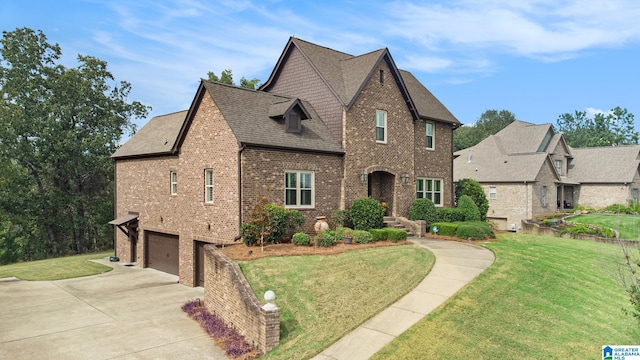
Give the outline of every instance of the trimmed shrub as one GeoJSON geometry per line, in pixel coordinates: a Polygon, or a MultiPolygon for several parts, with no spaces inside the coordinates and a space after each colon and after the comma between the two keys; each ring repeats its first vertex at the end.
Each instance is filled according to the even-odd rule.
{"type": "Polygon", "coordinates": [[[369,232],[371,233],[373,242],[384,241],[388,239],[388,235],[387,228],[382,228],[384,229],[370,229],[369,232]]]}
{"type": "Polygon", "coordinates": [[[384,207],[375,199],[369,197],[365,198],[360,198],[353,201],[350,211],[351,222],[356,230],[367,230],[381,228],[384,222],[384,207]]]}
{"type": "Polygon", "coordinates": [[[298,232],[292,235],[292,241],[295,245],[302,246],[306,246],[310,245],[311,241],[311,240],[310,236],[303,232],[298,232]]]}
{"type": "Polygon", "coordinates": [[[477,207],[480,213],[480,220],[485,221],[486,217],[489,207],[489,203],[486,196],[484,191],[480,183],[475,180],[471,179],[460,179],[456,184],[455,189],[455,193],[458,203],[461,196],[466,195],[470,196],[477,207]]]}
{"type": "Polygon", "coordinates": [[[426,198],[421,198],[413,201],[410,207],[409,215],[411,220],[424,220],[427,222],[427,226],[435,221],[436,215],[436,210],[435,206],[431,200],[426,198]]]}
{"type": "Polygon", "coordinates": [[[492,230],[488,223],[479,221],[472,222],[464,222],[459,224],[456,232],[456,236],[463,239],[467,239],[480,240],[490,238],[495,238],[495,235],[492,230]]]}
{"type": "Polygon", "coordinates": [[[258,243],[260,239],[260,229],[257,225],[250,223],[242,223],[241,231],[241,235],[243,239],[244,244],[248,246],[252,246],[258,243]]]}
{"type": "Polygon", "coordinates": [[[364,244],[368,244],[373,242],[372,235],[369,231],[361,230],[353,230],[354,241],[355,243],[364,244]]]}
{"type": "Polygon", "coordinates": [[[436,218],[434,222],[460,222],[465,221],[465,214],[458,208],[438,208],[436,212],[436,218]]]}
{"type": "Polygon", "coordinates": [[[408,239],[407,238],[407,233],[405,230],[392,228],[387,228],[388,239],[393,242],[397,242],[408,239]]]}
{"type": "Polygon", "coordinates": [[[481,221],[480,214],[477,205],[473,201],[471,197],[467,195],[462,195],[458,200],[457,207],[464,216],[464,221],[481,221]]]}
{"type": "Polygon", "coordinates": [[[334,245],[336,243],[337,239],[337,234],[335,231],[327,229],[320,233],[316,235],[314,241],[316,246],[325,247],[330,247],[334,245]]]}
{"type": "Polygon", "coordinates": [[[349,212],[346,210],[334,210],[332,213],[333,220],[335,224],[336,227],[352,227],[350,216],[349,212]]]}
{"type": "Polygon", "coordinates": [[[446,236],[455,236],[457,231],[458,225],[457,223],[443,222],[439,222],[431,225],[430,230],[430,232],[436,234],[446,236]],[[437,233],[433,230],[437,227],[438,231],[437,233]]]}

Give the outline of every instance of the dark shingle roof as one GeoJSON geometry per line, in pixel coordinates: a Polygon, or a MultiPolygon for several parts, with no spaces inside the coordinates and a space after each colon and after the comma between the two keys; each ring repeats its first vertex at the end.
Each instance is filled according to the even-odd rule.
{"type": "MultiPolygon", "coordinates": [[[[371,77],[376,65],[383,59],[387,59],[393,71],[397,71],[397,76],[401,87],[406,89],[407,100],[413,101],[418,116],[427,119],[437,120],[459,125],[460,123],[443,104],[439,101],[409,72],[396,69],[388,49],[380,49],[363,55],[355,56],[341,52],[292,37],[281,57],[281,62],[290,45],[296,46],[308,60],[322,78],[345,106],[350,106],[359,93],[365,82],[371,77]]],[[[279,64],[261,89],[268,89],[271,82],[278,72],[279,64]]]]}
{"type": "Polygon", "coordinates": [[[124,158],[129,157],[170,154],[173,147],[177,140],[178,135],[183,124],[188,111],[185,110],[169,114],[154,117],[115,152],[111,157],[114,158],[124,158]]]}
{"type": "Polygon", "coordinates": [[[333,137],[310,104],[306,101],[298,100],[311,118],[302,121],[302,133],[289,133],[285,131],[283,122],[269,117],[276,112],[281,112],[281,107],[287,105],[291,106],[296,99],[276,95],[261,91],[256,91],[203,80],[202,85],[218,107],[240,144],[333,153],[345,153],[340,144],[333,137]]]}

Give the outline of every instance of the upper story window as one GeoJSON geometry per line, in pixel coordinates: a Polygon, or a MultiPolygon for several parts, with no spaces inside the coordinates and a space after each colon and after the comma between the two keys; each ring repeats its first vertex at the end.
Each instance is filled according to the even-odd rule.
{"type": "Polygon", "coordinates": [[[429,149],[434,149],[434,124],[431,122],[426,122],[426,148],[429,149]]]}
{"type": "Polygon", "coordinates": [[[175,170],[170,172],[170,194],[173,195],[177,195],[177,170],[176,172],[175,170]]]}
{"type": "Polygon", "coordinates": [[[387,112],[382,110],[376,110],[376,142],[381,143],[387,143],[387,112]]]}
{"type": "Polygon", "coordinates": [[[315,189],[314,184],[314,173],[310,171],[285,171],[285,206],[288,208],[313,208],[314,206],[315,189]]]}
{"type": "Polygon", "coordinates": [[[442,179],[416,178],[416,194],[417,198],[428,198],[433,202],[435,206],[442,206],[442,179]]]}
{"type": "Polygon", "coordinates": [[[205,169],[205,203],[213,203],[214,201],[214,184],[213,169],[205,169]]]}
{"type": "Polygon", "coordinates": [[[554,166],[556,170],[559,175],[564,175],[562,170],[562,160],[554,160],[554,166]]]}
{"type": "Polygon", "coordinates": [[[489,199],[497,199],[497,188],[494,186],[490,186],[489,189],[489,199]]]}

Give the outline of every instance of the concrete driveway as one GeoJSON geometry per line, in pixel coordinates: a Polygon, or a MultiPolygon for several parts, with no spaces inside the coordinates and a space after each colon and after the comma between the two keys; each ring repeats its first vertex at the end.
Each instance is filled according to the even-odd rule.
{"type": "Polygon", "coordinates": [[[177,283],[177,276],[150,269],[124,266],[121,262],[112,264],[105,260],[100,262],[115,267],[111,272],[94,276],[66,280],[33,282],[18,280],[14,278],[0,279],[0,359],[227,359],[223,350],[216,346],[196,322],[188,317],[179,307],[190,299],[203,298],[203,288],[190,288],[177,283]]]}

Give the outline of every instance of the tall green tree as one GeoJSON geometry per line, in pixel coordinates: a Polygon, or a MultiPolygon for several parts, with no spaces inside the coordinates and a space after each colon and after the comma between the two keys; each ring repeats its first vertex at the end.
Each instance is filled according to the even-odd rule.
{"type": "MultiPolygon", "coordinates": [[[[208,72],[208,81],[214,81],[230,85],[235,85],[233,78],[232,69],[224,69],[219,77],[213,72],[208,72]]],[[[252,80],[247,79],[243,76],[240,80],[240,87],[251,89],[255,90],[260,84],[260,80],[256,78],[250,79],[252,80]]]]}
{"type": "Polygon", "coordinates": [[[475,124],[471,126],[463,126],[455,130],[454,135],[454,151],[456,151],[470,147],[477,144],[489,136],[497,133],[516,120],[515,114],[507,110],[487,110],[483,113],[482,113],[475,124]]]}
{"type": "MultiPolygon", "coordinates": [[[[123,134],[135,130],[130,118],[141,118],[147,115],[149,108],[136,101],[128,102],[131,85],[124,81],[116,82],[107,68],[107,63],[94,57],[78,55],[78,67],[68,68],[57,63],[61,55],[60,46],[49,44],[43,32],[21,27],[12,32],[4,31],[0,44],[0,116],[4,125],[0,130],[0,162],[8,166],[18,166],[24,175],[23,181],[31,183],[30,194],[34,201],[24,205],[37,220],[34,225],[43,230],[26,234],[45,234],[47,255],[55,256],[60,253],[83,252],[93,245],[112,240],[100,238],[109,232],[107,223],[113,212],[113,165],[109,157],[116,149],[123,134]]],[[[17,211],[5,205],[1,212],[7,215],[17,211]]]]}
{"type": "Polygon", "coordinates": [[[634,115],[628,112],[626,108],[616,107],[606,114],[602,113],[596,113],[593,117],[589,117],[585,111],[576,111],[572,114],[568,113],[561,114],[556,121],[556,129],[562,133],[568,145],[574,147],[589,147],[619,145],[634,144],[638,144],[639,134],[634,125],[634,115]]]}

